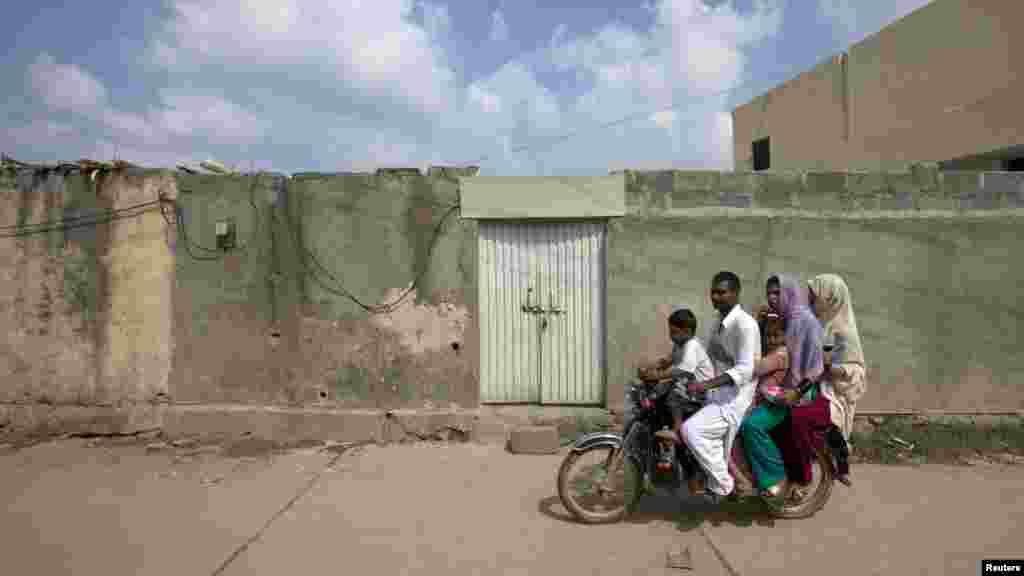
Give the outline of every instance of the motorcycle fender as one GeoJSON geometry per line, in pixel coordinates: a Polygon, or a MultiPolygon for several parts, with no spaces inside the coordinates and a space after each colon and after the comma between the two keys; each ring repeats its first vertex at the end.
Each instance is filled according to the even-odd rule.
{"type": "Polygon", "coordinates": [[[617,449],[621,447],[623,439],[620,434],[612,432],[593,432],[578,438],[571,448],[572,452],[580,452],[597,447],[607,447],[617,449]]]}

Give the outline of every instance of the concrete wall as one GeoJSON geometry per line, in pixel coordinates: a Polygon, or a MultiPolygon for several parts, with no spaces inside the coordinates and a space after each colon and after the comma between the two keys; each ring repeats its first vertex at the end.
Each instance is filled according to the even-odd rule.
{"type": "Polygon", "coordinates": [[[770,153],[771,167],[812,170],[838,169],[837,163],[848,158],[848,135],[845,63],[842,56],[835,56],[777,88],[736,109],[733,113],[733,130],[735,165],[740,171],[753,169],[752,143],[761,138],[770,137],[770,153]]]}
{"type": "Polygon", "coordinates": [[[0,402],[28,401],[68,404],[108,404],[119,401],[148,401],[168,394],[167,374],[172,354],[170,299],[173,282],[173,261],[168,251],[165,224],[159,212],[149,212],[111,226],[83,227],[66,231],[10,238],[14,225],[86,216],[97,211],[121,209],[155,199],[162,189],[173,199],[173,182],[167,174],[131,170],[98,174],[95,180],[80,174],[67,176],[57,173],[6,173],[0,176],[0,217],[7,227],[4,238],[0,238],[0,268],[6,289],[0,292],[0,310],[7,333],[0,351],[0,402]]]}
{"type": "Polygon", "coordinates": [[[859,409],[1012,410],[1024,408],[1024,355],[1017,345],[1024,322],[1024,297],[1016,287],[1024,278],[1014,249],[1024,240],[1021,217],[1024,206],[1024,175],[938,172],[935,168],[916,168],[914,172],[885,174],[810,173],[802,174],[728,174],[689,172],[631,173],[626,187],[632,215],[614,223],[609,243],[609,396],[613,404],[621,403],[622,387],[640,359],[669,350],[665,317],[673,304],[690,305],[705,325],[714,314],[708,298],[709,279],[719,270],[729,269],[739,274],[744,286],[741,301],[749,309],[762,300],[766,276],[779,271],[807,277],[830,271],[844,276],[850,286],[869,364],[869,390],[859,409]]]}
{"type": "Polygon", "coordinates": [[[80,173],[6,173],[0,183],[0,220],[12,226],[78,216],[85,210],[121,208],[157,199],[160,192],[180,201],[186,235],[181,235],[156,211],[110,224],[20,238],[0,238],[0,268],[6,287],[0,305],[8,335],[0,351],[0,403],[103,405],[120,402],[231,403],[340,407],[475,406],[478,347],[475,326],[475,225],[450,214],[432,250],[431,239],[442,217],[458,199],[456,171],[437,170],[429,176],[385,171],[377,175],[221,176],[122,170],[101,173],[95,181],[80,173]],[[227,253],[216,253],[216,222],[224,217],[235,219],[238,249],[227,253]],[[415,278],[416,286],[389,315],[370,314],[342,295],[347,291],[368,305],[397,301],[415,278]]]}
{"type": "MultiPolygon", "coordinates": [[[[0,403],[95,405],[122,403],[236,404],[336,408],[472,408],[478,403],[478,329],[476,323],[476,226],[471,220],[447,219],[431,254],[433,231],[459,197],[457,173],[302,174],[289,179],[278,176],[201,176],[152,171],[113,171],[97,176],[23,173],[0,180],[0,219],[10,225],[73,217],[91,209],[121,208],[155,199],[160,192],[180,201],[185,234],[179,234],[156,212],[102,226],[23,238],[0,238],[0,271],[7,287],[0,301],[8,337],[0,350],[0,403]],[[216,221],[227,216],[236,220],[238,250],[214,254],[216,221]],[[395,299],[418,278],[411,296],[389,314],[370,314],[344,295],[343,289],[368,305],[395,299]]],[[[1011,410],[1024,408],[1024,355],[1017,349],[1024,303],[1016,286],[1022,275],[1014,259],[1021,239],[1024,180],[1017,175],[939,172],[936,168],[916,167],[908,173],[804,173],[626,172],[627,216],[611,222],[608,251],[608,405],[621,406],[623,387],[639,359],[667,351],[666,315],[673,304],[690,304],[705,324],[712,313],[706,293],[715,271],[731,268],[742,276],[746,306],[760,301],[766,276],[776,270],[802,275],[836,271],[850,282],[870,365],[870,389],[861,409],[1011,410]]]]}
{"type": "Polygon", "coordinates": [[[447,175],[376,174],[302,174],[288,180],[277,176],[262,176],[255,184],[251,177],[177,176],[184,206],[190,207],[189,234],[199,245],[214,246],[216,219],[234,215],[244,249],[214,261],[197,260],[178,249],[178,285],[175,294],[178,350],[172,379],[174,396],[178,401],[288,404],[357,407],[389,407],[432,404],[476,405],[475,369],[478,352],[471,318],[475,317],[475,228],[450,216],[431,254],[427,255],[433,233],[449,206],[457,201],[457,179],[447,175]],[[366,305],[396,301],[415,278],[420,278],[415,289],[391,315],[371,315],[345,295],[346,291],[366,305]]]}
{"type": "MultiPolygon", "coordinates": [[[[771,137],[771,170],[893,170],[918,162],[941,162],[995,151],[1024,143],[1024,118],[1019,112],[1020,101],[1024,101],[1024,78],[1020,78],[1018,56],[1024,49],[1024,40],[1012,24],[1024,20],[1024,2],[970,2],[966,0],[937,0],[851,47],[846,56],[838,56],[734,110],[734,143],[737,170],[751,170],[751,142],[766,135],[771,137]],[[839,128],[849,126],[848,134],[839,128]]],[[[991,169],[991,164],[965,167],[991,169]]]]}

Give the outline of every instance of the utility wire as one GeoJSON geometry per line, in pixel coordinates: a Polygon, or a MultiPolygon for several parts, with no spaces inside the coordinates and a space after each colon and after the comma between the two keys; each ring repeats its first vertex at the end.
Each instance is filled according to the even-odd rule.
{"type": "Polygon", "coordinates": [[[150,202],[123,209],[106,211],[102,214],[93,216],[89,218],[70,218],[65,221],[56,220],[25,227],[3,227],[8,230],[16,228],[12,231],[0,232],[0,238],[18,238],[41,234],[71,230],[97,226],[97,225],[136,217],[148,212],[156,211],[158,202],[150,202]]]}
{"type": "MultiPolygon", "coordinates": [[[[76,216],[27,224],[0,226],[0,238],[10,238],[90,227],[119,220],[135,217],[158,209],[167,225],[176,229],[180,241],[191,259],[199,261],[214,261],[222,259],[225,255],[222,250],[203,246],[192,239],[187,228],[184,208],[179,200],[168,198],[162,192],[157,200],[96,214],[76,216]]],[[[345,289],[342,280],[329,270],[304,243],[289,210],[285,210],[284,223],[280,221],[272,207],[270,213],[273,220],[284,226],[295,249],[303,272],[327,292],[348,299],[370,314],[388,314],[396,310],[417,288],[428,269],[425,265],[405,290],[394,301],[377,304],[367,304],[345,289]],[[330,279],[330,284],[323,277],[330,279]]],[[[426,257],[428,262],[432,257],[443,228],[449,217],[459,209],[459,203],[448,204],[430,200],[431,204],[448,209],[435,226],[428,248],[426,257]]],[[[253,197],[256,181],[254,176],[249,191],[249,203],[257,220],[261,219],[260,210],[253,197]]],[[[246,251],[248,242],[232,250],[246,251]]],[[[66,168],[78,168],[69,163],[66,168]]],[[[38,170],[46,168],[32,167],[38,170]]]]}
{"type": "Polygon", "coordinates": [[[122,208],[102,211],[97,213],[78,216],[74,216],[51,220],[23,224],[7,225],[0,226],[0,230],[16,230],[21,231],[28,230],[32,230],[45,227],[62,226],[67,223],[102,218],[106,215],[130,212],[140,209],[155,207],[160,201],[150,201],[122,208]]]}
{"type": "MultiPolygon", "coordinates": [[[[201,260],[218,260],[223,257],[224,251],[217,248],[205,247],[191,240],[188,234],[186,221],[183,208],[180,201],[167,199],[165,196],[164,202],[172,205],[175,216],[175,222],[171,222],[165,209],[161,211],[167,224],[176,228],[185,243],[187,252],[192,256],[192,249],[208,254],[218,256],[195,258],[201,260]]],[[[252,176],[248,192],[248,202],[254,213],[255,228],[252,236],[258,237],[260,228],[261,215],[259,207],[255,203],[254,194],[256,183],[256,177],[252,176]]],[[[232,247],[230,251],[244,253],[248,250],[249,242],[232,247]]]]}
{"type": "MultiPolygon", "coordinates": [[[[285,209],[285,215],[283,224],[296,251],[299,262],[306,274],[310,277],[322,288],[329,293],[348,299],[365,311],[371,314],[388,314],[396,310],[418,286],[427,270],[426,265],[417,275],[401,295],[391,302],[373,305],[365,303],[346,289],[340,279],[321,263],[314,253],[304,245],[297,225],[291,215],[289,210],[285,209]],[[321,273],[338,286],[330,286],[320,277],[321,273]],[[310,260],[316,268],[316,270],[310,268],[310,260]]],[[[444,214],[435,227],[429,244],[426,258],[429,263],[443,227],[449,217],[458,209],[459,205],[448,205],[448,211],[444,214]]],[[[272,212],[274,220],[279,222],[276,215],[272,212]]]]}
{"type": "MultiPolygon", "coordinates": [[[[147,213],[159,210],[166,224],[176,229],[178,237],[190,258],[197,261],[212,261],[221,260],[225,254],[222,250],[206,247],[194,241],[189,234],[183,206],[178,200],[168,198],[162,192],[158,199],[118,209],[107,210],[97,214],[70,217],[17,225],[0,226],[0,238],[17,238],[97,226],[103,224],[140,216],[147,213]]],[[[282,223],[272,207],[270,213],[273,220],[285,228],[296,252],[304,273],[329,293],[346,298],[370,314],[387,314],[396,310],[419,285],[427,271],[426,266],[419,272],[408,287],[393,301],[379,304],[366,304],[346,289],[339,277],[330,271],[304,243],[289,210],[285,210],[285,217],[282,223]],[[330,279],[330,284],[323,277],[330,279]]],[[[448,208],[436,225],[430,240],[426,257],[428,262],[432,257],[443,228],[449,217],[459,209],[459,204],[445,204],[438,202],[430,203],[448,208]]],[[[259,221],[261,212],[253,197],[256,182],[255,177],[249,191],[249,203],[259,221]]],[[[248,247],[247,243],[234,250],[244,250],[248,247]]]]}

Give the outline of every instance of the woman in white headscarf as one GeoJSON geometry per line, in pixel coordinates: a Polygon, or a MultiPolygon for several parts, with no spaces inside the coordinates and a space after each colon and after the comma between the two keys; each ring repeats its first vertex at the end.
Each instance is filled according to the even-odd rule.
{"type": "MultiPolygon", "coordinates": [[[[829,399],[832,421],[842,435],[845,444],[849,439],[852,432],[857,402],[866,393],[867,384],[865,360],[848,286],[842,278],[835,274],[822,274],[808,281],[809,292],[812,308],[824,327],[826,342],[833,345],[833,352],[826,355],[825,381],[821,391],[829,399]]],[[[849,485],[848,464],[840,462],[840,480],[849,485]]]]}

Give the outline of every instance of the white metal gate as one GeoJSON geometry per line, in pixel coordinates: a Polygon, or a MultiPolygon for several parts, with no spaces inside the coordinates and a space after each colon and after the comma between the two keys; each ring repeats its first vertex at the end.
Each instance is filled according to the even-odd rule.
{"type": "Polygon", "coordinates": [[[534,403],[576,405],[601,405],[604,400],[605,378],[605,319],[606,223],[602,221],[566,222],[524,222],[480,221],[479,226],[479,319],[481,346],[480,371],[481,403],[534,403]]]}

